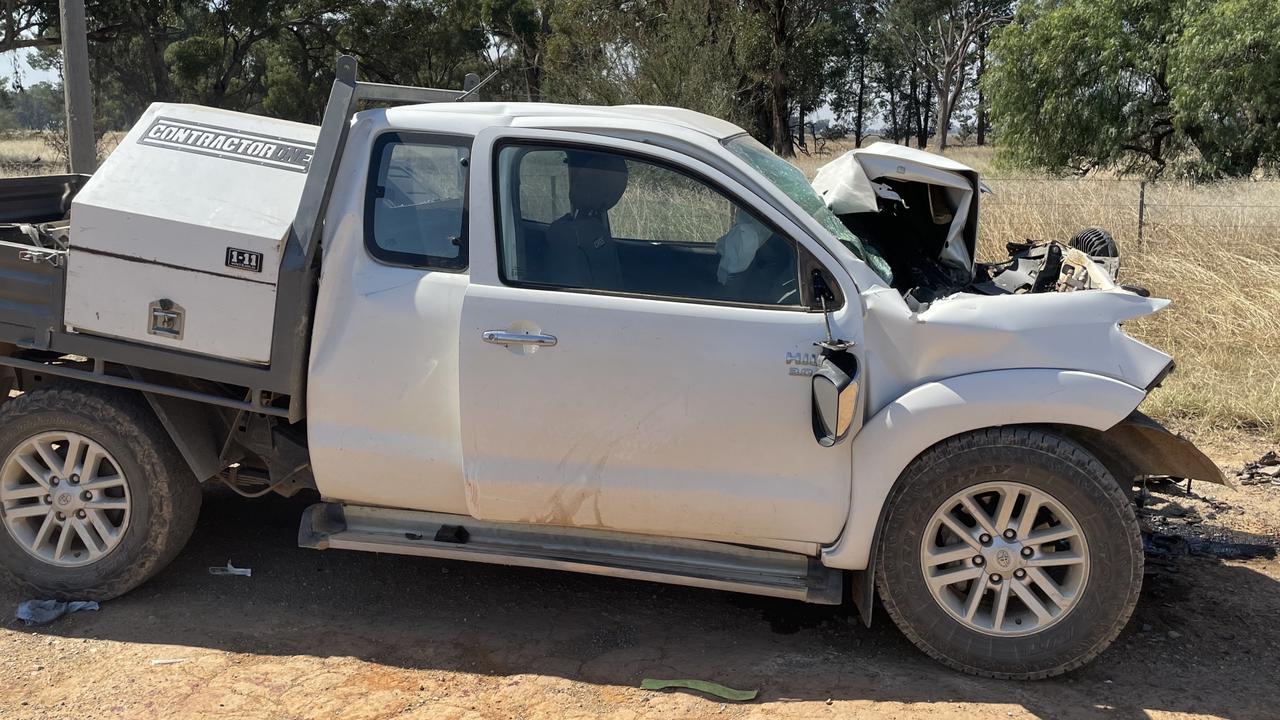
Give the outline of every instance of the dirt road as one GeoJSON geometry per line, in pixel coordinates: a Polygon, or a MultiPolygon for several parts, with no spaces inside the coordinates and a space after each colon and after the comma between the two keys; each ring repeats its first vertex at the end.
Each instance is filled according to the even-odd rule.
{"type": "MultiPolygon", "coordinates": [[[[1189,556],[1154,563],[1135,617],[1114,646],[1095,663],[1065,678],[1035,683],[985,681],[950,672],[919,654],[881,614],[868,630],[848,608],[827,608],[628,581],[402,557],[298,549],[295,534],[302,500],[247,500],[211,491],[189,548],[161,576],[125,597],[42,628],[23,628],[11,619],[0,630],[0,718],[159,718],[195,716],[237,718],[711,718],[1196,717],[1263,718],[1280,716],[1280,563],[1273,559],[1233,560],[1189,556]],[[636,687],[645,677],[706,679],[761,692],[754,703],[727,704],[691,694],[642,691],[636,687]],[[253,577],[210,577],[206,568],[228,562],[253,569],[253,577]]],[[[1218,505],[1174,491],[1155,498],[1151,512],[1170,528],[1275,544],[1280,526],[1280,487],[1264,486],[1217,492],[1218,505]]],[[[0,604],[10,619],[19,598],[13,588],[0,587],[0,604]]]]}

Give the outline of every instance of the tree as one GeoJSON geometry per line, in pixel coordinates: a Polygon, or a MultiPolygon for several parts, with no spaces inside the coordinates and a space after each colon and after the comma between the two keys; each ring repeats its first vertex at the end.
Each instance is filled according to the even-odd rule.
{"type": "Polygon", "coordinates": [[[365,77],[380,82],[447,88],[461,88],[465,74],[478,68],[487,43],[478,7],[471,2],[440,0],[373,0],[354,3],[343,23],[339,38],[338,50],[358,57],[365,77]]]}
{"type": "Polygon", "coordinates": [[[1195,0],[1187,4],[1187,23],[1170,54],[1169,83],[1171,87],[1174,133],[1184,134],[1198,156],[1183,164],[1182,174],[1201,177],[1247,176],[1261,166],[1280,167],[1280,5],[1273,0],[1195,0]]]}
{"type": "Polygon", "coordinates": [[[831,13],[833,51],[829,58],[824,81],[828,104],[836,118],[846,125],[853,136],[856,146],[861,146],[865,137],[867,124],[877,92],[873,82],[874,60],[872,43],[877,20],[873,3],[868,0],[858,0],[854,2],[837,4],[831,13]]]}
{"type": "Polygon", "coordinates": [[[766,100],[769,120],[767,138],[776,154],[786,157],[794,156],[790,120],[798,91],[807,87],[812,98],[814,81],[821,73],[826,53],[830,52],[831,26],[826,12],[828,3],[818,0],[747,0],[746,8],[765,28],[765,53],[759,58],[767,69],[764,85],[767,89],[766,100]]]}
{"type": "Polygon", "coordinates": [[[557,5],[545,56],[542,91],[547,100],[593,104],[644,103],[685,107],[720,117],[757,131],[764,84],[765,29],[752,16],[742,13],[733,0],[656,0],[623,3],[615,7],[593,0],[563,0],[557,5]]]}
{"type": "Polygon", "coordinates": [[[1167,0],[1028,0],[1021,5],[1012,24],[994,33],[991,48],[993,63],[987,72],[986,90],[990,97],[993,123],[1002,130],[1001,154],[1015,163],[1055,170],[1070,169],[1082,174],[1100,166],[1158,175],[1178,150],[1168,75],[1168,56],[1174,39],[1180,32],[1180,11],[1167,0]]]}
{"type": "Polygon", "coordinates": [[[542,99],[542,89],[547,45],[552,32],[552,20],[556,12],[556,0],[483,0],[480,12],[500,69],[519,78],[519,83],[508,82],[508,95],[530,101],[542,99]]]}
{"type": "Polygon", "coordinates": [[[987,48],[989,44],[990,36],[989,31],[982,31],[977,40],[977,65],[975,75],[976,96],[975,123],[976,145],[981,146],[986,145],[986,136],[989,129],[989,120],[987,110],[987,103],[982,83],[986,68],[987,48]]]}
{"type": "Polygon", "coordinates": [[[1280,159],[1280,7],[1272,0],[1029,0],[1020,7],[1013,25],[993,35],[992,62],[985,87],[990,96],[994,123],[1001,129],[1001,152],[1011,161],[1043,169],[1083,172],[1101,168],[1156,177],[1168,172],[1198,178],[1245,176],[1280,159]]]}
{"type": "Polygon", "coordinates": [[[946,149],[954,112],[966,88],[970,69],[976,56],[978,40],[982,34],[1010,19],[1012,2],[1008,0],[878,0],[884,27],[899,43],[904,53],[917,61],[936,108],[936,147],[940,152],[946,149]]]}
{"type": "Polygon", "coordinates": [[[63,126],[65,122],[63,90],[61,86],[45,82],[40,82],[13,93],[6,98],[6,104],[11,107],[15,122],[23,128],[42,130],[55,129],[63,126]]]}
{"type": "MultiPolygon", "coordinates": [[[[3,20],[0,25],[0,52],[31,48],[57,48],[61,46],[59,7],[59,0],[47,0],[25,1],[9,0],[5,3],[3,20]]],[[[91,19],[88,25],[88,37],[91,42],[113,39],[128,28],[127,17],[117,12],[118,6],[109,0],[105,2],[89,3],[86,11],[91,19]]]]}

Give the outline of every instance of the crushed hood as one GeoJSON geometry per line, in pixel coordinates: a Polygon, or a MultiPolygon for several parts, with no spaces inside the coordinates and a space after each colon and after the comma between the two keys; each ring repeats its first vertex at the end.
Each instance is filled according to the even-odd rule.
{"type": "Polygon", "coordinates": [[[943,213],[950,215],[950,225],[938,259],[943,264],[971,277],[975,263],[977,236],[978,200],[982,188],[977,171],[963,164],[942,156],[891,143],[877,142],[866,148],[849,151],[819,169],[811,184],[833,212],[839,216],[879,212],[879,199],[901,200],[883,180],[921,183],[936,187],[945,197],[945,205],[929,209],[936,217],[943,213]]]}

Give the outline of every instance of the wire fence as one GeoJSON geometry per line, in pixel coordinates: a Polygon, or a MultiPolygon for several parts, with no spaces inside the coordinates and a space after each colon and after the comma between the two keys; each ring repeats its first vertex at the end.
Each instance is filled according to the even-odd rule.
{"type": "Polygon", "coordinates": [[[1172,235],[1217,234],[1229,241],[1233,239],[1255,242],[1280,236],[1280,181],[1242,181],[1197,185],[1174,182],[1090,178],[1084,179],[985,177],[984,182],[994,191],[982,199],[981,225],[984,242],[1000,245],[1007,241],[1065,239],[1084,227],[1098,226],[1109,230],[1120,242],[1136,242],[1140,248],[1172,235]]]}

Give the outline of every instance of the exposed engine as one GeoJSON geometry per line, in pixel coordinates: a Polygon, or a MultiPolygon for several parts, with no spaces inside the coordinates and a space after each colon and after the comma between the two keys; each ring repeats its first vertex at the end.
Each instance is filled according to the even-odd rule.
{"type": "Polygon", "coordinates": [[[1114,286],[1118,279],[1120,260],[1118,245],[1110,233],[1101,228],[1093,227],[1080,231],[1065,243],[1055,241],[1010,243],[1005,245],[1010,257],[1002,262],[976,264],[973,281],[966,287],[973,292],[991,295],[1070,291],[1114,286]]]}
{"type": "Polygon", "coordinates": [[[964,292],[987,295],[1065,292],[1116,287],[1120,263],[1119,247],[1112,235],[1102,228],[1086,228],[1064,242],[1054,240],[1008,243],[1008,259],[989,263],[976,262],[979,196],[991,191],[979,181],[978,172],[948,158],[888,143],[880,143],[844,154],[819,170],[812,184],[845,226],[883,257],[892,272],[891,284],[915,310],[940,298],[964,292]]]}

